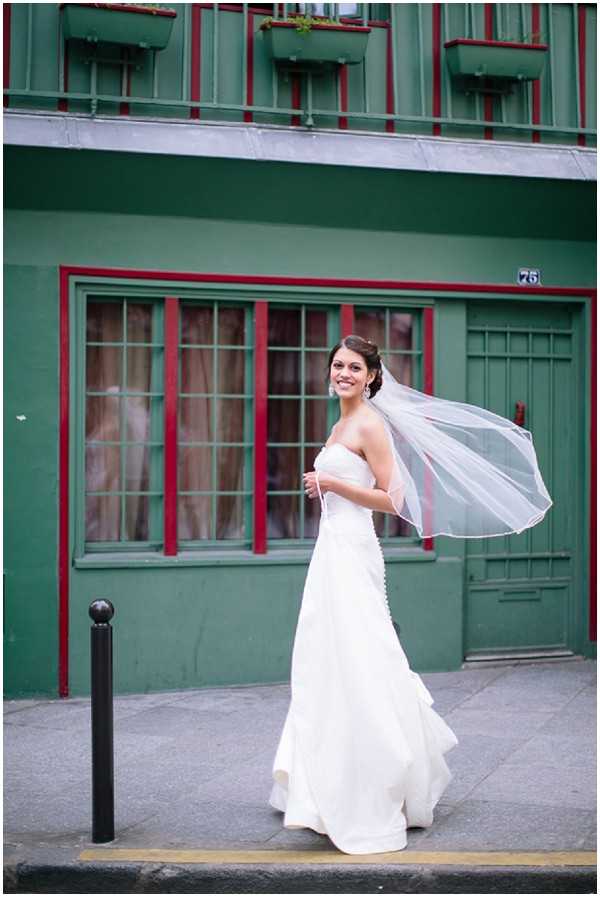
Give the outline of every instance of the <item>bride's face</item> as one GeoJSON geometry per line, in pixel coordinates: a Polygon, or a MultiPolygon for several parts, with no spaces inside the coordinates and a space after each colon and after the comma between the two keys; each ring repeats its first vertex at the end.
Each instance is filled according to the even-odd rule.
{"type": "Polygon", "coordinates": [[[333,359],[330,371],[330,381],[338,396],[346,398],[361,396],[367,383],[373,379],[368,373],[368,369],[365,361],[361,355],[344,347],[340,347],[333,359]]]}

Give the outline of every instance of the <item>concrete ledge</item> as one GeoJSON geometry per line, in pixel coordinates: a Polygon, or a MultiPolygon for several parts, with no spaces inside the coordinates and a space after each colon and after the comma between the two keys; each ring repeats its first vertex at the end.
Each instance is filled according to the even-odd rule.
{"type": "Polygon", "coordinates": [[[445,173],[460,173],[574,180],[596,180],[596,149],[564,145],[436,137],[284,127],[280,126],[164,119],[96,116],[24,111],[4,111],[4,141],[6,145],[46,147],[63,149],[112,151],[329,165],[445,173]]]}

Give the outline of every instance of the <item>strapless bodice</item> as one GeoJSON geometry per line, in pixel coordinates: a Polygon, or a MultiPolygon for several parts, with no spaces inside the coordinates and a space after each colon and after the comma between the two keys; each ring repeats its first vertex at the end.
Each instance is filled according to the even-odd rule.
{"type": "MultiPolygon", "coordinates": [[[[317,456],[314,463],[314,469],[348,481],[357,485],[370,488],[374,486],[376,479],[367,461],[341,443],[334,443],[323,447],[317,456]]],[[[372,510],[352,502],[333,492],[329,491],[323,495],[328,519],[334,521],[337,527],[346,525],[351,529],[358,528],[366,532],[373,532],[372,510]]]]}

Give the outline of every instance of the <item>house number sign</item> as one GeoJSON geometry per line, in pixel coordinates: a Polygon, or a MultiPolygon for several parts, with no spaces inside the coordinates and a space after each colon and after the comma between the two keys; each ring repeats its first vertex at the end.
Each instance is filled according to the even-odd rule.
{"type": "Polygon", "coordinates": [[[521,285],[537,285],[541,284],[541,273],[540,269],[526,268],[520,268],[518,274],[518,283],[521,285]]]}

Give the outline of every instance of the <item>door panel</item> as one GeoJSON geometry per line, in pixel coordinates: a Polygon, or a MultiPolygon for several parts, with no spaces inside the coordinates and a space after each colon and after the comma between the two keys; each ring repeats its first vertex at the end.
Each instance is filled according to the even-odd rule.
{"type": "Polygon", "coordinates": [[[581,566],[581,504],[579,467],[583,441],[582,420],[583,385],[576,348],[576,311],[566,304],[470,301],[468,313],[468,378],[467,401],[514,420],[518,401],[524,403],[524,418],[521,425],[531,431],[542,476],[554,503],[542,522],[520,534],[466,541],[466,659],[476,659],[479,654],[568,650],[573,638],[571,621],[577,571],[581,566]]]}

